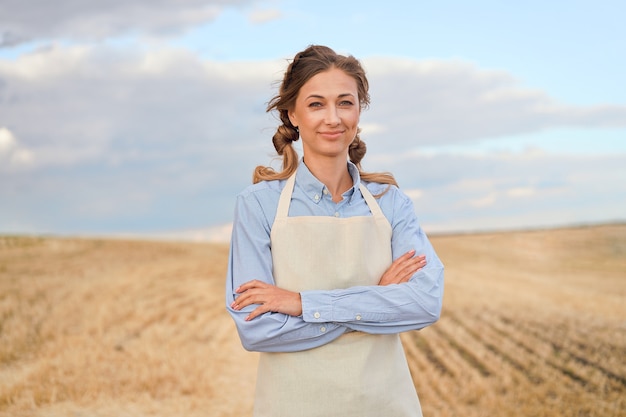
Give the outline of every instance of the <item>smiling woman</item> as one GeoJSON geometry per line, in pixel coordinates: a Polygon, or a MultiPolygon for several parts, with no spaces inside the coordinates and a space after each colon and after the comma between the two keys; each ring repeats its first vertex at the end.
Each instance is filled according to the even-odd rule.
{"type": "Polygon", "coordinates": [[[361,110],[369,104],[368,83],[360,63],[352,56],[343,56],[324,46],[312,46],[296,55],[286,71],[278,95],[269,102],[268,111],[278,110],[282,124],[273,137],[274,148],[283,158],[283,171],[277,172],[261,165],[254,172],[254,184],[239,194],[236,204],[226,288],[226,307],[235,322],[243,345],[247,350],[260,351],[254,410],[255,417],[342,415],[364,417],[385,415],[401,417],[421,416],[421,409],[398,333],[425,327],[438,320],[441,309],[443,286],[443,266],[417,221],[410,198],[399,190],[392,175],[383,173],[364,173],[360,164],[366,150],[358,127],[361,110]],[[303,159],[299,159],[291,143],[303,140],[303,159]]]}

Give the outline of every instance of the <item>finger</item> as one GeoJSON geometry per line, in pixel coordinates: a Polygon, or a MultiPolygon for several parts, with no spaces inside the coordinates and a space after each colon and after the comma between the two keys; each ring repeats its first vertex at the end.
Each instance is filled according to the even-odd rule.
{"type": "Polygon", "coordinates": [[[392,262],[392,266],[395,264],[400,264],[404,262],[413,258],[416,252],[415,250],[410,250],[402,255],[392,262]]]}
{"type": "Polygon", "coordinates": [[[409,281],[416,272],[423,268],[426,264],[425,258],[423,259],[411,264],[406,266],[406,268],[402,270],[399,274],[399,282],[405,282],[409,281]]]}
{"type": "Polygon", "coordinates": [[[231,303],[231,307],[236,310],[239,310],[252,304],[260,304],[259,300],[261,295],[258,289],[251,289],[245,291],[241,294],[231,303]]]}
{"type": "Polygon", "coordinates": [[[245,319],[246,321],[250,321],[257,317],[266,312],[269,311],[265,306],[266,305],[261,305],[252,311],[245,319]]]}
{"type": "Polygon", "coordinates": [[[387,271],[388,274],[394,275],[400,270],[402,270],[405,266],[405,262],[410,262],[415,252],[416,251],[412,250],[402,255],[395,260],[394,260],[390,266],[387,271]]]}
{"type": "Polygon", "coordinates": [[[234,291],[237,293],[242,293],[252,288],[255,288],[258,284],[257,285],[257,280],[252,280],[241,285],[234,291]]]}
{"type": "Polygon", "coordinates": [[[406,270],[412,269],[417,267],[419,269],[419,265],[423,262],[424,258],[418,257],[414,257],[412,258],[403,260],[400,264],[399,262],[392,271],[393,272],[397,274],[404,274],[406,270]]]}
{"type": "Polygon", "coordinates": [[[418,269],[424,265],[425,265],[425,257],[421,256],[419,257],[415,257],[411,259],[411,260],[404,263],[403,265],[405,269],[418,269]]]}
{"type": "Polygon", "coordinates": [[[416,266],[412,268],[407,268],[407,269],[403,271],[403,273],[398,276],[398,283],[403,283],[409,281],[410,279],[419,268],[416,266]]]}
{"type": "Polygon", "coordinates": [[[413,274],[425,265],[425,258],[422,256],[405,260],[400,264],[398,264],[388,277],[389,281],[395,283],[399,283],[408,281],[413,274]]]}
{"type": "MultiPolygon", "coordinates": [[[[402,268],[404,264],[413,262],[417,258],[419,258],[415,256],[415,250],[411,250],[397,258],[392,264],[391,267],[393,269],[397,269],[398,267],[402,268]]],[[[419,255],[422,256],[424,255],[419,255]]]]}
{"type": "Polygon", "coordinates": [[[247,282],[238,287],[235,291],[237,293],[242,293],[250,289],[257,288],[261,288],[270,284],[268,284],[262,281],[258,280],[253,280],[248,282],[247,282]]]}
{"type": "Polygon", "coordinates": [[[401,263],[398,263],[398,267],[403,268],[407,266],[408,265],[412,265],[425,261],[425,256],[423,255],[419,255],[421,256],[415,256],[411,258],[403,260],[401,263]]]}

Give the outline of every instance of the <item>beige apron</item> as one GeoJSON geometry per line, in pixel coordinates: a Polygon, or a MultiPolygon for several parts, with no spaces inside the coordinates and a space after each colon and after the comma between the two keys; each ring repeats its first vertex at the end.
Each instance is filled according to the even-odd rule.
{"type": "MultiPolygon", "coordinates": [[[[305,351],[284,353],[261,353],[259,363],[254,411],[254,417],[412,417],[422,416],[419,402],[407,364],[399,335],[372,335],[361,332],[350,332],[323,346],[305,351]]],[[[326,216],[307,216],[287,217],[295,180],[295,174],[289,178],[281,194],[275,221],[271,233],[273,272],[277,286],[294,291],[327,290],[364,285],[375,285],[392,261],[391,248],[391,227],[371,193],[362,184],[360,189],[373,215],[342,218],[326,216]]],[[[319,323],[321,333],[325,324],[319,323]]]]}

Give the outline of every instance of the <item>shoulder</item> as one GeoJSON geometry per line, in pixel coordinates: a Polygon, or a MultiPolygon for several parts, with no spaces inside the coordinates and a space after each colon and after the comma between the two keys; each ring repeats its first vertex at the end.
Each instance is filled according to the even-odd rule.
{"type": "Polygon", "coordinates": [[[254,212],[261,213],[268,218],[273,216],[277,207],[281,192],[285,185],[286,180],[272,180],[270,181],[262,181],[258,183],[247,186],[237,194],[235,207],[237,212],[243,211],[248,212],[254,212]]]}
{"type": "Polygon", "coordinates": [[[384,201],[392,201],[396,203],[405,204],[412,201],[401,189],[394,185],[381,183],[373,182],[362,181],[370,193],[375,196],[379,202],[384,201]]]}
{"type": "Polygon", "coordinates": [[[271,181],[263,181],[248,186],[238,193],[236,197],[234,223],[236,227],[254,228],[254,224],[260,224],[267,233],[271,228],[282,189],[285,181],[281,180],[273,180],[271,181]]]}
{"type": "Polygon", "coordinates": [[[385,216],[393,226],[397,223],[405,220],[409,217],[416,216],[412,199],[399,188],[394,185],[364,181],[363,183],[371,194],[375,196],[376,200],[385,216]]]}
{"type": "Polygon", "coordinates": [[[270,181],[261,181],[255,184],[251,184],[238,193],[237,197],[240,199],[258,198],[262,198],[265,196],[273,195],[277,193],[280,194],[285,185],[286,180],[272,180],[270,181]]]}

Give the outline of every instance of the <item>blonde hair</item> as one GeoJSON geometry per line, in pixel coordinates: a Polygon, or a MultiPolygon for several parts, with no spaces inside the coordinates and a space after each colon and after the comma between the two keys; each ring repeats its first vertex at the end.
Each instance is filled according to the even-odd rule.
{"type": "MultiPolygon", "coordinates": [[[[256,166],[253,175],[253,184],[265,180],[276,180],[289,178],[296,171],[299,161],[299,157],[292,143],[299,139],[299,133],[288,117],[288,111],[294,107],[300,88],[311,78],[317,74],[333,68],[339,69],[356,79],[360,106],[362,110],[368,107],[370,100],[368,91],[369,85],[364,70],[358,60],[352,56],[345,56],[337,54],[331,49],[325,46],[312,45],[297,54],[289,65],[285,73],[277,95],[269,101],[266,111],[277,111],[282,124],[278,127],[272,139],[275,150],[282,158],[282,171],[276,171],[272,168],[267,166],[256,166]]],[[[348,150],[350,161],[356,165],[362,179],[366,181],[394,185],[398,185],[392,174],[386,172],[368,173],[361,170],[361,162],[367,150],[366,145],[360,138],[361,129],[357,128],[357,133],[348,150]]]]}

